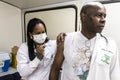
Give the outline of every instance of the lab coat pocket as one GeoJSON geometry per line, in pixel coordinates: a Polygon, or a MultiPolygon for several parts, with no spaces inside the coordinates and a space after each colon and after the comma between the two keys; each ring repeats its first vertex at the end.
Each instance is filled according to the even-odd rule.
{"type": "Polygon", "coordinates": [[[105,66],[109,66],[109,65],[111,61],[112,56],[113,54],[111,52],[104,49],[101,49],[98,53],[96,58],[96,62],[100,65],[103,66],[101,65],[105,66]]]}

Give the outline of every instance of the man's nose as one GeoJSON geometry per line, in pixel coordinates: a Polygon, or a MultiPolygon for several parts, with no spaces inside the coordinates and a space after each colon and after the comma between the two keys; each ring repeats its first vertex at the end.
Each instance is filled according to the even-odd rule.
{"type": "Polygon", "coordinates": [[[101,23],[105,23],[106,22],[106,18],[104,17],[102,17],[100,21],[101,23]]]}

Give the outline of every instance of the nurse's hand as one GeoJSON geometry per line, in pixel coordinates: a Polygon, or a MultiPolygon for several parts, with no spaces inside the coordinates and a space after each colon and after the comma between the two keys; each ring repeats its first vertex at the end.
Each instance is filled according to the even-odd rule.
{"type": "Polygon", "coordinates": [[[64,42],[66,34],[67,33],[60,33],[57,37],[57,49],[63,50],[64,48],[64,42]]]}
{"type": "Polygon", "coordinates": [[[43,59],[44,55],[44,52],[45,44],[40,44],[42,45],[36,45],[36,49],[37,55],[40,59],[43,59]]]}

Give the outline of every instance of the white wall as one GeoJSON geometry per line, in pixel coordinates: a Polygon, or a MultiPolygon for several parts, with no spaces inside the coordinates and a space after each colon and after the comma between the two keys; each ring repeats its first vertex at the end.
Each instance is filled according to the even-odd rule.
{"type": "Polygon", "coordinates": [[[22,42],[22,34],[21,19],[21,11],[20,9],[5,3],[0,1],[0,51],[10,52],[11,51],[11,47],[13,47],[15,45],[19,46],[22,42]]]}
{"type": "Polygon", "coordinates": [[[27,25],[29,20],[35,17],[38,18],[42,19],[45,23],[46,24],[48,37],[51,39],[56,39],[57,35],[61,32],[70,32],[75,31],[75,16],[76,18],[75,13],[75,9],[73,8],[66,8],[64,9],[60,9],[47,11],[37,12],[31,13],[27,13],[25,16],[26,24],[26,28],[27,30],[27,25]]]}
{"type": "Polygon", "coordinates": [[[113,3],[105,4],[106,9],[107,13],[106,19],[106,23],[103,33],[108,36],[115,40],[117,44],[119,51],[120,53],[120,34],[119,36],[120,32],[120,9],[119,11],[120,7],[120,2],[116,3],[113,3]]]}
{"type": "MultiPolygon", "coordinates": [[[[106,22],[105,29],[104,27],[103,34],[104,34],[109,37],[113,39],[116,43],[118,47],[119,53],[119,58],[120,56],[120,34],[119,36],[120,32],[120,9],[119,11],[120,7],[120,2],[116,2],[118,3],[111,3],[105,4],[106,9],[107,13],[106,22]]],[[[120,58],[119,61],[120,63],[120,58]]]]}
{"type": "MultiPolygon", "coordinates": [[[[68,22],[62,22],[68,19],[71,19],[72,18],[73,19],[75,15],[74,8],[73,10],[69,10],[68,8],[68,11],[66,10],[63,10],[63,14],[60,10],[55,10],[55,12],[54,14],[52,10],[52,12],[50,11],[46,11],[46,14],[44,10],[43,13],[41,11],[39,15],[38,16],[39,11],[37,14],[35,13],[28,15],[27,14],[26,21],[27,23],[29,19],[35,17],[41,18],[45,23],[47,27],[48,31],[47,29],[48,33],[48,36],[52,39],[56,39],[57,34],[61,32],[68,32],[75,31],[75,28],[74,19],[73,22],[69,22],[69,25],[68,22]],[[53,21],[58,17],[60,17],[60,14],[62,16],[60,20],[61,20],[61,25],[60,22],[53,22],[55,24],[53,25],[58,25],[57,26],[59,29],[56,30],[55,26],[54,27],[51,25],[53,24],[49,25],[50,22],[52,22],[52,18],[53,18],[53,21]],[[63,26],[64,24],[67,25],[66,27],[65,25],[64,29],[63,26]],[[52,16],[51,20],[50,17],[51,15],[55,15],[53,16],[52,16]],[[46,23],[45,20],[45,19],[48,19],[46,23]],[[72,26],[70,29],[70,23],[71,25],[72,23],[71,27],[72,26]],[[64,14],[64,13],[68,13],[69,14],[64,14]],[[47,13],[50,12],[50,14],[47,13]],[[64,12],[66,11],[67,11],[68,12],[64,12]],[[66,19],[63,18],[68,18],[66,19]],[[63,21],[62,19],[64,19],[63,21]],[[50,26],[51,26],[52,26],[51,28],[50,26]],[[61,29],[60,27],[61,27],[62,27],[61,29]]],[[[73,5],[77,6],[77,4],[78,6],[77,1],[69,1],[71,2],[66,2],[55,4],[43,6],[38,7],[34,8],[24,9],[22,11],[22,20],[24,20],[24,13],[27,11],[37,10],[42,9],[51,8],[56,7],[69,5],[73,5]]],[[[24,25],[24,21],[22,21],[23,26],[24,25]]]]}

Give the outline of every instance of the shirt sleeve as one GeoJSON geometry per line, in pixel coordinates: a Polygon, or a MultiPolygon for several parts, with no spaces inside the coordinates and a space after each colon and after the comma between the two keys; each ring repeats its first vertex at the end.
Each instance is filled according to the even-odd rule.
{"type": "Polygon", "coordinates": [[[39,65],[41,61],[36,57],[31,61],[29,59],[28,52],[28,48],[26,44],[22,44],[19,49],[17,53],[17,61],[18,65],[17,63],[17,69],[20,74],[22,77],[26,77],[32,74],[33,71],[36,70],[37,66],[39,65]]]}

